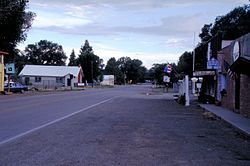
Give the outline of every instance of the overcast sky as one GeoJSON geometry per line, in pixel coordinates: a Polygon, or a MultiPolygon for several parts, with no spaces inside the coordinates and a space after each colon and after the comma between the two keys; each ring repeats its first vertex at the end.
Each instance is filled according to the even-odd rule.
{"type": "Polygon", "coordinates": [[[198,36],[204,24],[213,23],[216,17],[220,15],[224,15],[237,7],[250,2],[247,0],[30,0],[29,6],[28,10],[37,13],[31,29],[28,33],[27,40],[19,46],[22,49],[29,44],[33,44],[45,39],[62,45],[68,57],[73,49],[78,54],[80,48],[87,39],[93,48],[95,54],[104,60],[105,64],[111,57],[119,58],[125,56],[142,60],[144,65],[149,68],[155,63],[177,62],[181,54],[186,51],[192,51],[194,45],[200,41],[198,36]]]}

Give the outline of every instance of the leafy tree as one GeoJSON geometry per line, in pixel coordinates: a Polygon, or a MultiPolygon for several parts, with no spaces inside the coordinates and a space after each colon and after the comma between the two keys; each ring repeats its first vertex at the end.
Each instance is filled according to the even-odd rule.
{"type": "Polygon", "coordinates": [[[218,33],[222,33],[222,38],[226,40],[230,40],[235,39],[245,34],[250,32],[250,4],[239,7],[238,7],[233,10],[227,14],[223,16],[218,16],[215,20],[214,24],[208,24],[210,25],[205,24],[200,35],[202,42],[204,42],[208,41],[211,37],[216,35],[218,33]]]}
{"type": "Polygon", "coordinates": [[[177,70],[178,68],[179,73],[182,73],[186,75],[192,76],[192,72],[193,68],[192,70],[193,62],[193,56],[192,52],[184,52],[179,58],[178,65],[177,70]]]}
{"type": "Polygon", "coordinates": [[[105,68],[105,72],[103,73],[111,75],[116,75],[118,71],[118,64],[115,58],[113,57],[111,58],[107,61],[107,63],[105,68]]]}
{"type": "Polygon", "coordinates": [[[85,44],[80,48],[80,54],[78,58],[78,62],[81,66],[83,70],[85,78],[84,79],[88,82],[93,82],[93,80],[97,80],[98,76],[101,74],[101,70],[103,66],[102,64],[103,60],[101,59],[96,55],[94,53],[92,48],[89,44],[88,40],[85,40],[85,44]]]}
{"type": "Polygon", "coordinates": [[[153,76],[155,82],[156,80],[156,83],[161,85],[162,83],[163,85],[163,76],[165,75],[164,71],[164,67],[165,68],[167,64],[163,63],[164,64],[153,64],[153,66],[150,70],[150,72],[153,76]]]}
{"type": "Polygon", "coordinates": [[[126,83],[127,81],[128,66],[128,62],[132,60],[131,59],[130,57],[122,57],[117,60],[118,68],[120,72],[117,78],[117,81],[120,83],[126,83]]]}
{"type": "Polygon", "coordinates": [[[0,3],[0,42],[0,49],[3,51],[9,52],[9,56],[6,56],[5,62],[13,61],[14,55],[18,56],[18,55],[15,49],[16,45],[20,42],[25,40],[27,36],[26,32],[28,31],[31,26],[33,19],[35,15],[33,12],[28,12],[26,11],[28,2],[30,2],[27,0],[1,0],[0,3]]]}
{"type": "Polygon", "coordinates": [[[200,32],[199,37],[201,38],[201,42],[204,43],[208,41],[209,41],[209,38],[210,40],[212,36],[210,31],[211,31],[212,24],[205,24],[201,30],[201,34],[200,32]]]}
{"type": "Polygon", "coordinates": [[[128,81],[131,83],[144,82],[145,78],[146,71],[147,71],[145,67],[143,66],[142,65],[142,61],[141,61],[137,59],[133,59],[133,60],[129,57],[122,57],[117,60],[114,58],[110,58],[106,65],[105,72],[107,74],[113,74],[115,77],[115,83],[119,84],[124,83],[128,81]]]}
{"type": "Polygon", "coordinates": [[[137,83],[139,81],[144,81],[145,71],[146,73],[146,69],[143,65],[142,67],[142,61],[141,61],[137,59],[135,59],[127,61],[127,65],[126,63],[127,69],[127,79],[133,83],[137,83]]]}
{"type": "Polygon", "coordinates": [[[24,66],[27,62],[27,56],[24,55],[20,50],[16,49],[15,50],[17,57],[16,55],[14,60],[15,66],[15,70],[16,74],[19,74],[23,68],[24,66]]]}
{"type": "Polygon", "coordinates": [[[27,57],[27,59],[28,63],[38,65],[54,65],[61,66],[65,65],[65,62],[67,58],[63,50],[62,46],[57,44],[50,41],[44,40],[42,40],[37,43],[33,44],[29,44],[25,49],[25,54],[27,57]]]}
{"type": "Polygon", "coordinates": [[[125,80],[123,78],[123,74],[121,70],[119,68],[118,60],[117,62],[116,60],[113,56],[112,58],[110,58],[107,62],[104,72],[104,74],[113,75],[114,75],[115,79],[115,84],[120,84],[124,81],[121,80],[125,80]]]}
{"type": "Polygon", "coordinates": [[[78,64],[74,50],[75,49],[73,49],[70,55],[68,66],[77,66],[78,64]]]}

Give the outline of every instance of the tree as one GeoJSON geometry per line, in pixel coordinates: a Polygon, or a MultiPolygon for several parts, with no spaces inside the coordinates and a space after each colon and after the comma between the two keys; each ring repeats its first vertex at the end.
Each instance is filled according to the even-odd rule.
{"type": "Polygon", "coordinates": [[[165,75],[164,71],[164,67],[165,68],[167,64],[163,63],[164,64],[153,64],[153,66],[150,70],[150,72],[153,76],[155,82],[156,80],[156,83],[161,85],[162,83],[163,85],[163,76],[165,75]]]}
{"type": "Polygon", "coordinates": [[[96,81],[98,77],[101,73],[102,65],[103,60],[101,59],[96,55],[94,53],[92,48],[89,44],[88,40],[85,40],[85,44],[80,48],[80,54],[77,60],[78,60],[78,62],[81,66],[83,70],[85,78],[84,79],[88,82],[94,83],[93,82],[95,79],[96,81]]]}
{"type": "Polygon", "coordinates": [[[115,58],[114,57],[110,58],[107,62],[107,64],[104,71],[105,74],[113,75],[117,75],[118,69],[118,64],[115,58]]]}
{"type": "Polygon", "coordinates": [[[205,24],[201,30],[201,34],[200,32],[199,37],[201,38],[201,42],[204,43],[208,41],[210,39],[211,39],[212,36],[210,31],[211,31],[212,24],[205,24]]]}
{"type": "Polygon", "coordinates": [[[142,67],[143,62],[137,59],[132,59],[134,60],[129,60],[125,63],[128,63],[126,64],[127,68],[127,79],[132,83],[136,83],[140,81],[142,82],[144,81],[145,71],[146,73],[146,69],[143,65],[142,67]]]}
{"type": "Polygon", "coordinates": [[[27,58],[20,50],[16,49],[15,50],[17,56],[15,56],[15,61],[14,59],[15,65],[15,70],[16,74],[19,74],[23,68],[24,66],[27,62],[27,58]]]}
{"type": "Polygon", "coordinates": [[[92,48],[89,44],[88,39],[87,41],[86,39],[84,44],[80,49],[80,54],[89,54],[93,53],[93,49],[92,48]]]}
{"type": "Polygon", "coordinates": [[[179,58],[178,65],[177,70],[178,68],[178,72],[183,74],[188,75],[191,77],[192,76],[192,72],[193,68],[192,70],[193,62],[193,56],[192,52],[184,52],[179,58]]]}
{"type": "Polygon", "coordinates": [[[33,12],[29,12],[25,11],[27,7],[27,5],[29,1],[27,0],[3,0],[1,1],[0,2],[0,37],[0,49],[3,51],[9,52],[9,56],[6,56],[5,62],[6,61],[7,62],[12,60],[13,62],[14,55],[18,55],[15,50],[16,45],[20,42],[25,40],[27,36],[26,32],[30,29],[33,20],[35,15],[33,12]]]}
{"type": "Polygon", "coordinates": [[[133,60],[129,57],[122,57],[117,60],[114,58],[110,58],[107,63],[105,70],[105,74],[111,74],[115,76],[115,83],[119,84],[124,83],[128,81],[131,83],[144,82],[147,69],[143,66],[142,65],[142,61],[141,61],[137,59],[133,59],[133,60]]]}
{"type": "Polygon", "coordinates": [[[78,64],[74,50],[75,49],[73,49],[70,55],[68,66],[77,66],[78,64]]]}
{"type": "Polygon", "coordinates": [[[235,39],[245,34],[250,32],[250,5],[248,4],[234,9],[227,14],[223,16],[220,16],[216,17],[214,24],[208,24],[210,25],[205,24],[200,35],[201,41],[204,42],[208,41],[210,39],[218,33],[222,33],[222,39],[226,40],[230,40],[235,39]]]}
{"type": "Polygon", "coordinates": [[[65,60],[66,62],[67,57],[64,52],[62,46],[57,44],[50,41],[44,40],[42,40],[37,43],[33,44],[29,44],[25,49],[25,55],[27,56],[27,60],[29,64],[42,65],[54,65],[61,66],[65,65],[65,60]]]}

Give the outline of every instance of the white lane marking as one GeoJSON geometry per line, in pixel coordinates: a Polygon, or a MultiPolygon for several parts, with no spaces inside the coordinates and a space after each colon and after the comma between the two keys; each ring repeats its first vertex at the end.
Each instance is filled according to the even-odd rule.
{"type": "Polygon", "coordinates": [[[6,140],[0,142],[0,146],[4,144],[12,141],[19,138],[36,131],[40,129],[48,126],[58,122],[65,119],[82,112],[94,107],[101,104],[105,103],[114,99],[118,97],[117,95],[117,97],[113,97],[111,98],[100,102],[87,107],[79,110],[63,117],[59,118],[48,123],[44,124],[40,126],[27,131],[10,138],[6,140]]]}

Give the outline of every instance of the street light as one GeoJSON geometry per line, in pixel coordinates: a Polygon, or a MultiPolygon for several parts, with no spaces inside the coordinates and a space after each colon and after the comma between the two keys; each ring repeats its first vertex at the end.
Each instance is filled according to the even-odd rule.
{"type": "Polygon", "coordinates": [[[196,84],[198,91],[198,93],[200,93],[202,85],[203,79],[203,77],[199,77],[196,84]]]}
{"type": "Polygon", "coordinates": [[[195,94],[195,85],[198,80],[198,78],[194,77],[192,79],[191,77],[192,85],[192,93],[195,94]]]}

